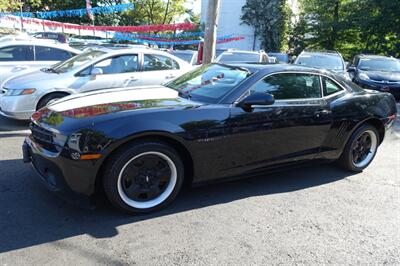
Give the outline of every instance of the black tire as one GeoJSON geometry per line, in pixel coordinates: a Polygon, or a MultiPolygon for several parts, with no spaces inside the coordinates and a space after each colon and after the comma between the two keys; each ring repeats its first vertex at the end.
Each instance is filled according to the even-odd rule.
{"type": "MultiPolygon", "coordinates": [[[[181,159],[177,152],[170,146],[162,142],[156,141],[141,141],[130,144],[127,148],[120,150],[110,158],[105,166],[105,170],[103,176],[103,185],[105,193],[110,202],[118,209],[128,213],[147,213],[161,209],[168,205],[178,194],[182,186],[184,179],[184,167],[181,159]],[[138,168],[134,166],[135,160],[142,158],[142,163],[146,160],[146,156],[158,157],[165,161],[169,168],[170,174],[169,181],[165,182],[167,187],[160,195],[153,199],[141,202],[128,196],[123,188],[126,176],[130,177],[133,175],[125,175],[125,169],[138,168]],[[152,203],[161,201],[153,206],[152,203]],[[172,171],[175,166],[176,171],[172,171]],[[176,178],[173,177],[175,172],[176,178]],[[147,205],[145,206],[137,206],[139,205],[147,205]],[[162,158],[160,156],[167,156],[162,158]]],[[[137,184],[137,179],[144,175],[135,174],[133,180],[129,181],[137,187],[143,185],[149,186],[147,173],[146,176],[147,183],[142,180],[145,184],[137,184]]],[[[139,190],[143,189],[140,187],[139,190]]]]}
{"type": "Polygon", "coordinates": [[[39,102],[37,106],[37,110],[38,110],[46,106],[47,106],[50,101],[59,99],[64,97],[68,95],[64,93],[51,93],[51,94],[44,96],[39,102]]]}
{"type": "Polygon", "coordinates": [[[380,141],[379,134],[377,130],[373,125],[367,124],[363,124],[353,132],[346,145],[339,159],[339,163],[341,167],[347,170],[354,172],[360,172],[364,170],[373,160],[376,154],[380,141]],[[371,141],[371,147],[369,150],[368,155],[366,155],[365,159],[366,160],[356,164],[355,160],[354,150],[357,145],[357,140],[364,134],[368,134],[371,141]],[[375,138],[375,140],[372,139],[375,138]]]}

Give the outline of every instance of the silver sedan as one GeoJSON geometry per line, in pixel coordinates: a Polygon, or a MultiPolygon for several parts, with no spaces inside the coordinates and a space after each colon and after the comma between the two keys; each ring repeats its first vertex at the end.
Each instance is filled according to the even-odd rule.
{"type": "Polygon", "coordinates": [[[41,40],[32,38],[27,40],[13,39],[0,41],[0,84],[4,83],[6,80],[15,76],[34,71],[44,67],[48,67],[57,63],[68,59],[82,52],[72,48],[67,45],[48,40],[41,40]]]}
{"type": "Polygon", "coordinates": [[[190,70],[192,66],[178,58],[165,52],[149,49],[124,49],[114,50],[113,49],[99,49],[89,50],[68,60],[57,64],[49,68],[44,68],[37,71],[13,78],[4,83],[0,95],[0,114],[13,119],[26,120],[37,110],[58,99],[72,94],[96,90],[151,85],[158,85],[170,80],[190,70]]]}

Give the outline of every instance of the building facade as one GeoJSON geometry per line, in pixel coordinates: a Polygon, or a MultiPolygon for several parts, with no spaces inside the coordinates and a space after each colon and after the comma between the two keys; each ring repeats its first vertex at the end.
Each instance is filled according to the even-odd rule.
{"type": "MultiPolygon", "coordinates": [[[[222,36],[229,35],[233,34],[237,36],[242,36],[245,38],[243,40],[227,43],[217,45],[217,49],[220,48],[231,48],[243,50],[254,50],[256,51],[261,49],[261,43],[259,39],[255,37],[254,32],[254,28],[250,26],[243,24],[241,18],[242,12],[242,8],[245,4],[247,0],[220,0],[220,10],[217,34],[217,36],[222,36]]],[[[201,0],[201,23],[205,23],[207,14],[207,8],[208,0],[201,0]]],[[[291,8],[294,14],[298,14],[298,5],[297,0],[287,0],[288,4],[291,8]]]]}
{"type": "MultiPolygon", "coordinates": [[[[246,2],[246,0],[220,0],[220,9],[219,20],[218,25],[217,36],[224,36],[233,34],[237,36],[242,36],[245,38],[243,40],[221,44],[217,44],[217,48],[233,48],[243,50],[260,50],[260,42],[254,35],[254,28],[248,25],[242,24],[241,18],[242,12],[242,8],[246,2]]],[[[202,0],[201,5],[201,23],[205,23],[206,20],[208,0],[202,0]]]]}

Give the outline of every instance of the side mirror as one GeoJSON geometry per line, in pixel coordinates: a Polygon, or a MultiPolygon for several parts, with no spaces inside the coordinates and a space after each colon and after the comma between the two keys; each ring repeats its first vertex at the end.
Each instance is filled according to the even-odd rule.
{"type": "Polygon", "coordinates": [[[273,95],[268,93],[258,92],[254,92],[245,98],[236,105],[246,110],[248,110],[252,108],[252,106],[257,105],[261,105],[263,106],[270,105],[274,104],[275,100],[273,95]]]}
{"type": "Polygon", "coordinates": [[[100,68],[93,68],[90,73],[90,75],[94,76],[103,74],[103,70],[100,68]]]}
{"type": "Polygon", "coordinates": [[[347,69],[348,72],[355,72],[356,70],[357,69],[353,66],[349,66],[347,69]]]}

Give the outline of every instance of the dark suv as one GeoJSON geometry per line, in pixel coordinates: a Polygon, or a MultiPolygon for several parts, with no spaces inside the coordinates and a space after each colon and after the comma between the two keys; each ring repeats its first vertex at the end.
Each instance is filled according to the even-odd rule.
{"type": "Polygon", "coordinates": [[[350,78],[346,70],[346,64],[343,58],[339,52],[335,51],[323,51],[303,50],[298,56],[294,62],[294,64],[312,67],[327,70],[341,75],[347,79],[351,79],[350,78]]]}
{"type": "Polygon", "coordinates": [[[387,92],[389,92],[395,96],[396,100],[400,100],[400,62],[398,59],[389,57],[374,55],[358,55],[354,57],[351,67],[349,65],[348,71],[352,78],[353,82],[364,88],[387,92]]]}

